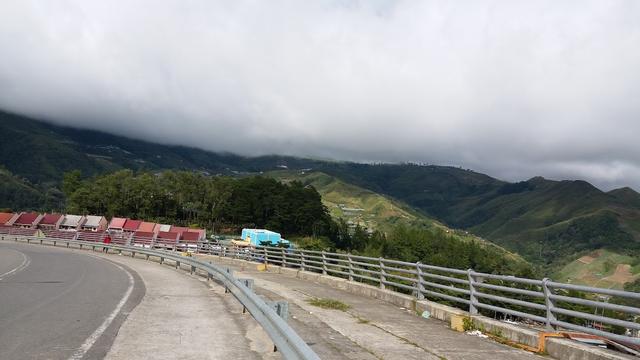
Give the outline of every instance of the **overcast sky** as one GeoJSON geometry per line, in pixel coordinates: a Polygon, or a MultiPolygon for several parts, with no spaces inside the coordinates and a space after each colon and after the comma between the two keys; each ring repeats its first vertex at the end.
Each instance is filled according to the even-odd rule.
{"type": "Polygon", "coordinates": [[[42,117],[61,124],[103,130],[140,139],[253,155],[273,153],[361,161],[409,161],[461,166],[508,180],[520,180],[535,176],[587,179],[603,189],[629,185],[640,190],[640,1],[588,0],[514,1],[389,1],[99,0],[51,1],[5,0],[0,3],[0,108],[42,117]]]}

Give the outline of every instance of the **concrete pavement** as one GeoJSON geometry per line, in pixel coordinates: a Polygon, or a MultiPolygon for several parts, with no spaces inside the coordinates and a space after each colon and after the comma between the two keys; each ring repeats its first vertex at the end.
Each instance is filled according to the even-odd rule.
{"type": "Polygon", "coordinates": [[[111,360],[162,359],[231,359],[242,360],[247,359],[280,358],[279,353],[273,353],[273,345],[269,338],[249,314],[242,314],[242,308],[232,295],[224,293],[224,288],[216,284],[209,284],[203,279],[155,262],[115,255],[97,255],[134,269],[146,284],[147,293],[140,303],[128,316],[106,358],[111,360]]]}
{"type": "Polygon", "coordinates": [[[3,241],[0,245],[0,359],[171,359],[281,359],[280,353],[273,352],[273,345],[267,335],[249,314],[243,314],[241,305],[218,284],[154,262],[114,254],[3,241]]]}
{"type": "Polygon", "coordinates": [[[134,307],[144,294],[144,286],[136,276],[121,266],[116,267],[110,262],[63,249],[5,242],[0,243],[0,359],[43,359],[102,358],[108,350],[127,311],[134,307]]]}
{"type": "Polygon", "coordinates": [[[248,263],[242,266],[235,265],[227,260],[214,257],[207,258],[234,268],[237,276],[255,279],[256,292],[274,300],[287,300],[290,304],[291,324],[301,337],[307,341],[322,359],[437,359],[464,360],[468,359],[515,360],[543,359],[528,352],[466,334],[453,331],[440,321],[422,318],[408,310],[375,299],[359,296],[318,283],[274,273],[257,271],[256,266],[248,263]],[[326,310],[310,305],[307,301],[315,297],[337,299],[351,306],[348,311],[326,310]]]}

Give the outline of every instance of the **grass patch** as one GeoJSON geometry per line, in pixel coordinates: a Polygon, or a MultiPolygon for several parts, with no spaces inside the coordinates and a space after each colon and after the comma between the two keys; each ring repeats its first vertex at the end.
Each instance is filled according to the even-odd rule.
{"type": "Polygon", "coordinates": [[[348,310],[351,306],[338,300],[325,298],[314,298],[306,301],[310,304],[324,309],[330,309],[344,311],[348,310]]]}

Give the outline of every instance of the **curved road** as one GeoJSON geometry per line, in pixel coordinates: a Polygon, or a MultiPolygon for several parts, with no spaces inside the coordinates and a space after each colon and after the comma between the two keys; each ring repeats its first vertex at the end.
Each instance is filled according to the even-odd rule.
{"type": "Polygon", "coordinates": [[[101,258],[89,256],[84,252],[15,243],[0,242],[0,359],[86,359],[103,358],[109,349],[120,326],[128,314],[144,296],[145,286],[137,274],[124,266],[101,258]]]}

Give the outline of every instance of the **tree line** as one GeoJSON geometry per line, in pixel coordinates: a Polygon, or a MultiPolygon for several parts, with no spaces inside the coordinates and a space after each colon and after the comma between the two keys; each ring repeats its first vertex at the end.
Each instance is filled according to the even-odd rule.
{"type": "Polygon", "coordinates": [[[526,274],[531,268],[508,258],[497,250],[472,242],[467,242],[438,228],[423,228],[399,226],[387,233],[366,229],[358,225],[348,224],[342,219],[332,219],[322,201],[320,194],[314,188],[295,181],[286,184],[271,178],[258,176],[250,177],[207,176],[196,172],[180,171],[166,171],[158,173],[135,173],[128,169],[83,180],[80,171],[65,173],[62,188],[67,200],[67,212],[82,214],[103,214],[108,217],[119,216],[180,225],[201,227],[220,233],[238,234],[242,227],[266,228],[280,233],[286,238],[295,241],[300,248],[334,251],[346,251],[374,257],[380,256],[414,262],[419,261],[434,265],[490,272],[526,274]]]}

